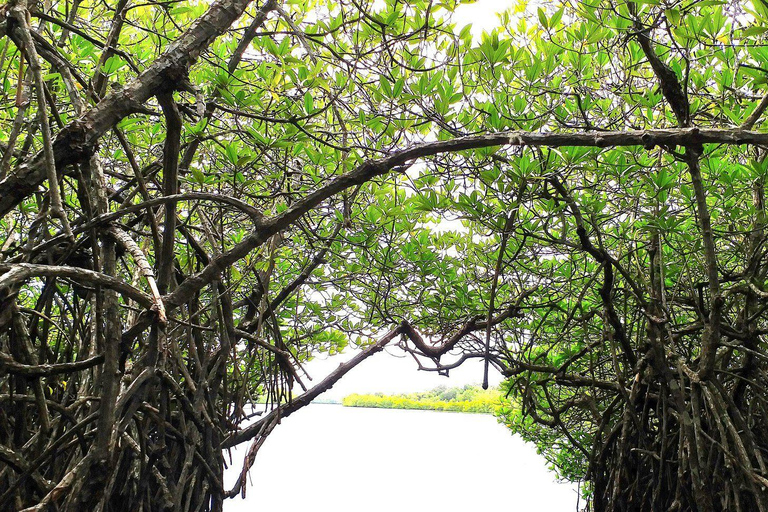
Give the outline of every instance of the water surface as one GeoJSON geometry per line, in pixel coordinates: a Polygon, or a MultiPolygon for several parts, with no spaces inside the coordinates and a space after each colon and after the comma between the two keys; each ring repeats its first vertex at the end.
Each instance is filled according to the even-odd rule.
{"type": "MultiPolygon", "coordinates": [[[[545,461],[535,451],[535,447],[514,436],[492,416],[444,412],[351,408],[334,405],[313,404],[284,419],[266,441],[251,472],[251,480],[245,501],[239,498],[225,502],[225,512],[280,510],[284,512],[334,511],[339,512],[401,512],[434,510],[444,512],[499,511],[537,511],[568,512],[577,510],[575,486],[556,482],[554,473],[547,470],[545,461]]],[[[234,466],[224,476],[229,489],[237,475],[245,449],[233,453],[234,466]]]]}

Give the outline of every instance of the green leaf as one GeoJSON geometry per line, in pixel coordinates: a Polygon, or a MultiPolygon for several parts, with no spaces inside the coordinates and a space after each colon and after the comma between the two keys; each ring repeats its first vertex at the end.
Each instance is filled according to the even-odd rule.
{"type": "Polygon", "coordinates": [[[537,11],[538,19],[541,25],[545,30],[549,28],[547,19],[546,14],[543,8],[539,7],[537,11]]]}
{"type": "Polygon", "coordinates": [[[307,91],[304,96],[304,106],[305,112],[310,113],[314,112],[314,101],[312,95],[309,91],[307,91]]]}

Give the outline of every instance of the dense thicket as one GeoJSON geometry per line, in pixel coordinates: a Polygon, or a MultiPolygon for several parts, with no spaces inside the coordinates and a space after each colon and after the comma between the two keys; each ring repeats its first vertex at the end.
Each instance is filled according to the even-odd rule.
{"type": "Polygon", "coordinates": [[[456,1],[261,1],[9,0],[0,14],[0,510],[221,511],[225,499],[244,492],[245,475],[265,438],[283,417],[308,403],[367,356],[394,342],[413,353],[424,369],[446,372],[470,358],[482,359],[508,376],[509,424],[540,444],[566,476],[589,479],[595,511],[686,510],[768,510],[766,310],[768,306],[765,193],[768,134],[761,132],[768,83],[767,6],[763,0],[572,0],[514,5],[499,18],[499,28],[480,37],[449,21],[456,1]],[[301,364],[317,352],[338,352],[351,343],[366,349],[323,381],[311,383],[301,364]],[[223,449],[250,441],[241,481],[232,489],[222,488],[223,449]],[[249,425],[252,402],[265,398],[282,405],[249,425]]]}

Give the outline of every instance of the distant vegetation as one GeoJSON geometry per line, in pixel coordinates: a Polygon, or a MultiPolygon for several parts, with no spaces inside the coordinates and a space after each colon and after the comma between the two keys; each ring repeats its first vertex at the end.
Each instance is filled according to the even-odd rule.
{"type": "Polygon", "coordinates": [[[381,393],[371,394],[352,394],[342,399],[342,405],[350,407],[365,407],[395,409],[410,409],[447,411],[477,413],[494,413],[501,407],[500,392],[498,388],[492,388],[484,390],[478,386],[467,385],[463,387],[448,388],[444,386],[440,386],[430,391],[416,393],[396,395],[385,395],[381,393]]]}

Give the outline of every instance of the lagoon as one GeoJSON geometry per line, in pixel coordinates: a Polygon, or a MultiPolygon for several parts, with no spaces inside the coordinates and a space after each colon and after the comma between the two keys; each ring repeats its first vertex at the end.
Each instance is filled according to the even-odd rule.
{"type": "MultiPolygon", "coordinates": [[[[427,411],[349,408],[338,405],[312,404],[283,420],[264,444],[253,468],[245,500],[237,498],[225,502],[224,512],[240,512],[266,510],[296,511],[377,512],[432,510],[446,512],[491,511],[575,511],[577,506],[576,485],[556,482],[555,474],[547,469],[545,460],[537,454],[534,446],[513,435],[491,415],[427,411]]],[[[233,465],[225,474],[226,487],[230,488],[236,477],[247,446],[232,451],[233,465]]]]}

